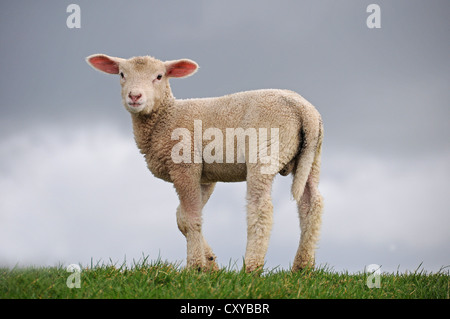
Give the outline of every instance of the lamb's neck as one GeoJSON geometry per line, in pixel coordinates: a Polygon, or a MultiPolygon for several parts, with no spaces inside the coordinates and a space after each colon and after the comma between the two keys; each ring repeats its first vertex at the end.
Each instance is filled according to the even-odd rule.
{"type": "Polygon", "coordinates": [[[146,154],[150,150],[152,141],[152,136],[158,123],[162,121],[164,122],[164,118],[166,118],[169,111],[175,103],[175,99],[171,91],[169,83],[167,81],[167,87],[164,94],[162,99],[155,105],[153,110],[148,114],[132,113],[132,117],[133,129],[136,143],[142,154],[146,154]]]}
{"type": "Polygon", "coordinates": [[[146,154],[151,146],[151,139],[152,135],[155,131],[157,125],[165,116],[167,112],[167,107],[160,107],[148,114],[132,114],[132,121],[134,134],[136,143],[138,147],[141,151],[141,153],[146,154]]]}

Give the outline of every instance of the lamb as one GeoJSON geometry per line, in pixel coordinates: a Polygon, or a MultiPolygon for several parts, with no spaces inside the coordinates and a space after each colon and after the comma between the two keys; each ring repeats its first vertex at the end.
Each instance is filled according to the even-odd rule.
{"type": "Polygon", "coordinates": [[[301,236],[292,271],[314,266],[316,245],[320,230],[323,201],[318,189],[323,129],[321,116],[311,103],[295,92],[275,89],[248,91],[217,97],[193,99],[174,99],[168,79],[186,77],[195,73],[199,67],[193,60],[185,59],[164,62],[148,55],[126,59],[99,54],[86,57],[87,63],[99,71],[120,76],[122,102],[131,115],[136,144],[145,158],[148,167],[154,176],[173,184],[180,201],[176,214],[178,227],[185,237],[187,244],[187,267],[218,270],[215,254],[202,235],[202,210],[213,192],[216,182],[247,182],[247,243],[244,261],[246,272],[262,271],[271,231],[273,210],[271,199],[272,182],[277,174],[293,175],[292,194],[297,203],[300,221],[301,236]]]}

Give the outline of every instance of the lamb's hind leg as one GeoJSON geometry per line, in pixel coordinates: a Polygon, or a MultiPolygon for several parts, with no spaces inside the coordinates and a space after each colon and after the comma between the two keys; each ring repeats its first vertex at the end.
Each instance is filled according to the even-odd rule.
{"type": "Polygon", "coordinates": [[[317,242],[319,238],[323,205],[323,199],[318,190],[318,186],[311,177],[308,180],[301,200],[298,204],[299,215],[300,219],[301,236],[299,245],[292,269],[294,272],[307,267],[313,267],[315,262],[315,251],[317,242]]]}
{"type": "Polygon", "coordinates": [[[274,176],[268,175],[259,175],[255,176],[247,176],[247,244],[245,258],[246,271],[250,272],[262,269],[266,252],[267,252],[272,225],[273,213],[273,206],[271,200],[271,187],[274,176]]]}
{"type": "MultiPolygon", "coordinates": [[[[217,270],[219,269],[216,263],[216,257],[211,248],[202,235],[203,247],[205,257],[206,269],[217,270]]],[[[177,209],[177,213],[176,214],[177,218],[177,222],[179,230],[186,236],[187,227],[186,215],[184,211],[182,211],[182,207],[180,204],[177,209]]],[[[202,209],[210,197],[215,187],[215,182],[210,184],[201,184],[201,189],[202,209]]]]}

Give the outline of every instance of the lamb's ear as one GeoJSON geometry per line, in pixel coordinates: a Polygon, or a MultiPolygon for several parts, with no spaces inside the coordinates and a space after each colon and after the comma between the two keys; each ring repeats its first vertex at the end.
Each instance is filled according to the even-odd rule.
{"type": "Polygon", "coordinates": [[[86,62],[95,69],[106,73],[113,74],[118,74],[119,72],[119,66],[120,62],[124,61],[125,59],[120,58],[112,57],[102,54],[96,54],[89,56],[86,58],[86,62]]]}
{"type": "Polygon", "coordinates": [[[179,60],[169,61],[164,62],[166,67],[166,76],[171,77],[184,77],[189,76],[193,74],[197,71],[198,67],[197,63],[191,60],[187,59],[183,59],[179,60]]]}

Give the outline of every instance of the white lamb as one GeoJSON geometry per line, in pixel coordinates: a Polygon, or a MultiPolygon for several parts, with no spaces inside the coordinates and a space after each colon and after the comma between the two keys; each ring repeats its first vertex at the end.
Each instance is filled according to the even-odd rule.
{"type": "Polygon", "coordinates": [[[202,208],[208,200],[217,182],[230,182],[247,181],[247,244],[245,256],[245,267],[248,272],[262,269],[268,245],[272,223],[273,208],[271,200],[271,185],[277,173],[285,176],[293,172],[292,194],[298,205],[301,230],[300,244],[293,264],[293,271],[314,266],[315,247],[319,236],[323,201],[318,189],[323,128],[320,114],[309,102],[295,92],[284,90],[259,90],[242,92],[221,97],[177,100],[172,94],[168,79],[175,77],[186,77],[196,72],[198,65],[193,61],[186,59],[164,62],[148,56],[125,59],[98,54],[87,57],[87,63],[97,70],[112,74],[119,74],[122,88],[122,102],[131,115],[136,143],[146,160],[149,170],[157,177],[173,184],[179,197],[180,204],[177,210],[177,224],[187,241],[187,267],[206,269],[217,269],[216,257],[202,235],[202,208]]]}

